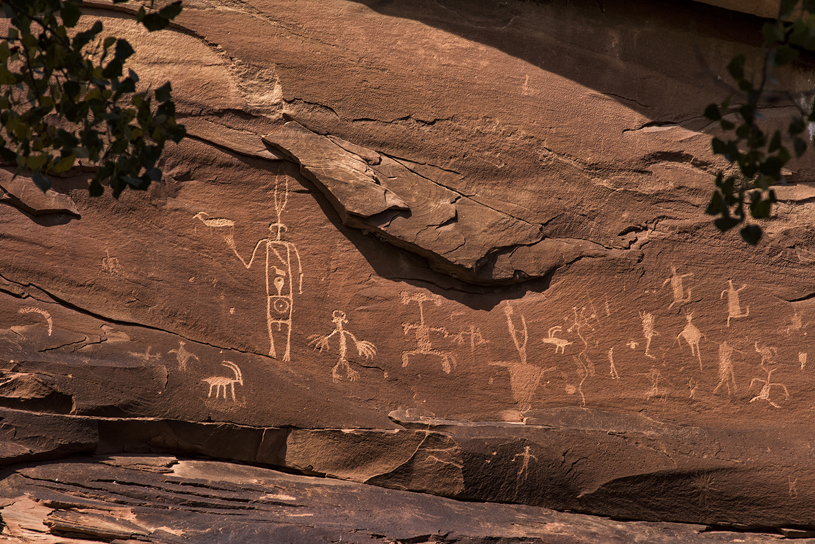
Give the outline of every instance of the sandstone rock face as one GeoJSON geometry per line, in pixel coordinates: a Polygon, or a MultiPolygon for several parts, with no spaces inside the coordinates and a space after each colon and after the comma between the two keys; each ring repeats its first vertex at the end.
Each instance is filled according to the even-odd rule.
{"type": "MultiPolygon", "coordinates": [[[[559,536],[531,522],[512,533],[511,517],[558,516],[549,509],[648,522],[633,529],[607,520],[595,526],[599,539],[627,541],[634,530],[706,543],[724,536],[657,522],[777,529],[799,537],[815,526],[812,411],[815,400],[815,324],[812,159],[792,163],[776,214],[757,248],[717,232],[704,212],[720,161],[709,152],[712,130],[700,113],[728,93],[725,65],[735,53],[756,51],[761,20],[698,3],[621,0],[554,2],[436,0],[360,1],[188,0],[175,28],[148,36],[135,29],[131,4],[87,8],[111,31],[135,44],[133,67],[147,84],[172,80],[180,117],[191,134],[164,158],[165,179],[147,192],[89,198],[85,173],[55,180],[54,190],[40,195],[26,178],[0,174],[0,460],[7,466],[1,504],[6,536],[29,539],[28,530],[94,540],[217,541],[218,531],[253,527],[273,511],[282,516],[276,539],[311,542],[351,535],[361,541],[456,541],[465,542],[579,541],[591,536],[573,527],[559,536]],[[365,495],[370,521],[292,522],[291,500],[303,515],[326,511],[338,489],[365,495]],[[378,500],[397,508],[449,508],[439,527],[417,522],[379,526],[378,500]],[[75,494],[72,486],[87,479],[133,481],[134,496],[112,509],[98,503],[117,500],[111,486],[75,494]],[[206,533],[196,512],[250,504],[206,533]],[[468,532],[451,520],[465,511],[470,520],[495,515],[489,529],[468,532]],[[301,480],[268,467],[336,480],[301,480]],[[162,503],[191,506],[173,519],[162,503]],[[136,492],[145,486],[162,490],[157,500],[136,492]],[[207,496],[187,497],[191,485],[207,496]]],[[[796,100],[808,92],[808,72],[778,73],[796,100]]],[[[783,121],[783,107],[766,110],[768,122],[783,121]]]]}

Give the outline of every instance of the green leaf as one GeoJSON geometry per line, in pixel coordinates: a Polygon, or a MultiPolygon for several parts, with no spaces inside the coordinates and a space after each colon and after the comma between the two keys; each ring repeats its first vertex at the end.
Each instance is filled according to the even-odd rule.
{"type": "Polygon", "coordinates": [[[794,61],[798,58],[799,54],[798,50],[788,45],[784,45],[777,48],[775,52],[774,61],[777,66],[783,66],[790,63],[794,61]]]}
{"type": "Polygon", "coordinates": [[[65,1],[61,9],[60,13],[64,26],[72,29],[78,22],[81,16],[81,12],[75,4],[70,1],[65,1]]]}
{"type": "Polygon", "coordinates": [[[762,236],[762,230],[759,226],[755,225],[747,225],[741,229],[740,233],[745,242],[752,245],[757,245],[760,240],[762,236]]]}
{"type": "Polygon", "coordinates": [[[182,9],[182,4],[181,0],[178,0],[168,5],[158,11],[159,15],[169,20],[173,19],[181,13],[182,9]]]}
{"type": "Polygon", "coordinates": [[[715,191],[712,196],[711,200],[706,210],[705,209],[705,213],[709,215],[719,215],[726,206],[722,197],[722,195],[719,191],[715,191]]]}
{"type": "Polygon", "coordinates": [[[719,155],[726,155],[728,150],[727,144],[719,138],[715,137],[711,140],[713,153],[719,155]]]}
{"type": "MultiPolygon", "coordinates": [[[[779,13],[782,18],[790,14],[795,7],[798,3],[798,0],[781,0],[779,9],[779,13]]],[[[118,0],[121,1],[127,1],[125,0],[118,0]]]]}
{"type": "Polygon", "coordinates": [[[106,50],[110,48],[117,40],[114,36],[109,36],[104,39],[103,44],[103,48],[106,50]]]}
{"type": "Polygon", "coordinates": [[[768,148],[768,152],[772,153],[781,147],[782,143],[781,134],[779,130],[776,130],[772,137],[768,148]]]}
{"type": "Polygon", "coordinates": [[[4,40],[0,42],[0,63],[6,63],[10,55],[10,50],[8,41],[4,40]]]}
{"type": "Polygon", "coordinates": [[[36,186],[41,189],[44,193],[51,188],[51,183],[49,179],[40,173],[38,172],[33,174],[32,178],[36,186]]]}
{"type": "Polygon", "coordinates": [[[744,68],[746,60],[746,56],[744,54],[740,54],[733,58],[727,67],[728,71],[733,78],[740,81],[744,78],[744,68]]]}
{"type": "Polygon", "coordinates": [[[791,120],[788,130],[789,134],[792,136],[802,133],[806,128],[806,122],[801,117],[797,116],[791,120]]]}
{"type": "Polygon", "coordinates": [[[0,64],[0,84],[5,85],[11,85],[15,84],[17,80],[15,76],[10,72],[5,64],[0,64]]]}
{"type": "Polygon", "coordinates": [[[793,137],[793,144],[796,156],[800,158],[805,152],[807,147],[807,142],[801,138],[797,137],[793,137]]]}
{"type": "Polygon", "coordinates": [[[726,131],[735,129],[735,125],[734,123],[723,118],[720,122],[720,125],[722,129],[726,131]]]}
{"type": "Polygon", "coordinates": [[[123,62],[135,53],[131,45],[124,39],[119,39],[116,43],[115,56],[116,59],[123,62]]]}
{"type": "Polygon", "coordinates": [[[712,121],[716,121],[721,119],[722,117],[721,113],[717,104],[713,103],[708,105],[704,112],[704,116],[712,121]]]}
{"type": "Polygon", "coordinates": [[[770,217],[772,204],[769,200],[760,200],[755,202],[751,202],[750,209],[751,216],[756,219],[765,219],[770,217]]]}
{"type": "Polygon", "coordinates": [[[739,224],[741,222],[737,219],[729,216],[722,216],[715,220],[714,219],[714,224],[721,232],[725,232],[731,229],[739,224]]]}
{"type": "Polygon", "coordinates": [[[762,32],[766,45],[772,45],[778,42],[784,42],[785,36],[784,30],[780,21],[766,22],[762,27],[762,32]]]}
{"type": "Polygon", "coordinates": [[[147,13],[141,21],[147,30],[151,32],[164,29],[168,27],[170,21],[166,18],[157,13],[147,13]]]}
{"type": "Polygon", "coordinates": [[[156,99],[160,102],[166,102],[171,100],[171,94],[172,88],[169,81],[163,85],[157,89],[156,89],[155,93],[156,99]]]}

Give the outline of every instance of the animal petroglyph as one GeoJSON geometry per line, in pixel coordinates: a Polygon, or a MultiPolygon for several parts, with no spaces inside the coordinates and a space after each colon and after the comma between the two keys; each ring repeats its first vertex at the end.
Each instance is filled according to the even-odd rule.
{"type": "Polygon", "coordinates": [[[184,371],[187,369],[187,364],[190,359],[195,359],[200,362],[200,360],[197,356],[186,350],[184,341],[179,341],[179,345],[178,349],[169,350],[168,354],[175,353],[179,367],[179,370],[184,371]]]}
{"type": "Polygon", "coordinates": [[[562,326],[554,326],[549,329],[547,338],[543,338],[542,341],[543,343],[550,344],[555,346],[555,353],[558,353],[559,350],[561,354],[565,354],[565,348],[574,343],[558,337],[554,336],[562,330],[562,326]]]}
{"type": "Polygon", "coordinates": [[[540,381],[544,373],[556,369],[553,367],[545,369],[527,362],[526,348],[528,337],[527,327],[524,315],[520,315],[522,331],[517,330],[513,320],[514,310],[509,301],[505,301],[504,310],[507,320],[508,330],[518,353],[519,361],[504,361],[490,362],[489,365],[506,367],[510,375],[510,386],[513,393],[513,397],[517,403],[520,411],[525,412],[531,408],[531,403],[540,381]]]}
{"type": "Polygon", "coordinates": [[[760,354],[761,358],[760,366],[763,370],[767,371],[766,363],[776,364],[775,358],[777,357],[777,348],[770,346],[760,346],[757,341],[754,344],[756,352],[760,354]]]}
{"type": "Polygon", "coordinates": [[[105,251],[106,257],[102,259],[102,272],[113,275],[119,275],[122,269],[120,263],[116,257],[111,257],[107,248],[105,251]]]}
{"type": "Polygon", "coordinates": [[[519,453],[513,456],[511,460],[514,463],[519,456],[523,460],[520,468],[517,474],[518,479],[527,480],[529,471],[529,463],[531,459],[538,461],[537,457],[530,453],[531,449],[531,446],[525,446],[523,453],[519,453]]]}
{"type": "Polygon", "coordinates": [[[144,353],[136,352],[127,352],[131,355],[138,358],[148,364],[151,360],[161,360],[161,354],[150,354],[152,348],[149,345],[144,353]]]}
{"type": "Polygon", "coordinates": [[[237,364],[230,361],[225,361],[221,364],[233,371],[234,377],[222,376],[213,376],[201,380],[209,385],[209,389],[207,398],[211,398],[214,389],[216,394],[214,399],[218,399],[222,393],[224,400],[228,400],[227,393],[228,387],[231,392],[233,402],[237,402],[235,391],[235,384],[244,385],[241,371],[237,364]]]}
{"type": "Polygon", "coordinates": [[[272,237],[263,238],[256,243],[248,262],[238,253],[233,234],[235,222],[224,218],[206,218],[206,212],[200,212],[194,216],[212,229],[229,229],[223,236],[224,240],[246,269],[250,269],[261,247],[266,247],[266,264],[267,328],[270,345],[268,356],[278,358],[275,339],[276,335],[279,342],[284,341],[285,349],[282,357],[282,361],[290,361],[290,350],[294,294],[294,279],[293,270],[295,263],[298,274],[298,293],[302,295],[302,285],[303,273],[299,253],[295,245],[282,239],[282,233],[287,230],[281,219],[282,213],[287,203],[288,195],[288,181],[286,180],[284,189],[280,190],[278,178],[275,178],[274,201],[277,220],[269,226],[269,231],[274,233],[272,237]]]}
{"type": "Polygon", "coordinates": [[[727,293],[728,307],[728,311],[727,326],[730,327],[730,320],[740,318],[747,317],[749,314],[749,309],[748,305],[743,312],[741,308],[739,292],[745,289],[748,286],[745,284],[737,290],[734,286],[732,280],[728,280],[729,287],[721,292],[720,299],[727,293]]]}
{"type": "Polygon", "coordinates": [[[737,390],[733,367],[732,356],[734,349],[725,341],[720,344],[719,349],[719,382],[713,391],[715,395],[722,386],[726,386],[729,395],[737,390]]]}
{"type": "Polygon", "coordinates": [[[332,369],[332,376],[335,383],[340,380],[340,369],[345,369],[348,379],[355,382],[359,377],[359,373],[351,368],[347,356],[347,337],[353,341],[359,355],[363,356],[367,359],[371,359],[376,353],[376,346],[370,342],[358,340],[351,332],[344,329],[343,325],[347,323],[346,315],[343,311],[335,310],[332,314],[332,321],[335,325],[335,329],[328,335],[312,335],[309,339],[309,345],[313,346],[321,352],[329,350],[329,339],[335,335],[338,335],[339,348],[339,358],[337,363],[332,369]]]}
{"type": "Polygon", "coordinates": [[[608,352],[608,356],[610,364],[610,375],[612,379],[620,379],[620,377],[615,366],[613,358],[613,345],[608,352]]]}
{"type": "Polygon", "coordinates": [[[18,313],[22,314],[29,313],[36,313],[42,315],[45,319],[47,323],[48,327],[48,336],[52,336],[53,326],[53,322],[50,314],[48,311],[35,307],[26,307],[18,309],[18,313]]]}
{"type": "Polygon", "coordinates": [[[687,288],[687,296],[685,296],[685,291],[683,285],[683,278],[693,276],[693,274],[691,273],[679,275],[673,265],[671,265],[671,276],[663,282],[662,287],[670,283],[673,294],[673,301],[668,307],[669,311],[674,305],[680,305],[689,302],[691,298],[691,289],[687,288]]]}
{"type": "Polygon", "coordinates": [[[655,357],[649,353],[650,345],[654,336],[658,336],[660,334],[655,331],[655,318],[652,313],[640,311],[639,313],[642,323],[643,334],[646,341],[645,355],[655,360],[655,357]]]}
{"type": "Polygon", "coordinates": [[[684,338],[691,350],[691,355],[697,355],[701,371],[703,368],[699,346],[701,339],[706,338],[692,322],[693,312],[691,312],[685,315],[687,322],[685,327],[677,337],[675,343],[679,342],[680,338],[684,338]]]}
{"type": "Polygon", "coordinates": [[[782,408],[770,399],[770,396],[772,387],[777,387],[783,389],[786,399],[789,399],[789,393],[785,385],[781,383],[775,383],[771,382],[771,375],[777,369],[767,370],[767,377],[765,380],[758,378],[752,378],[750,385],[751,389],[755,383],[764,383],[758,395],[751,399],[750,402],[751,403],[757,400],[766,400],[771,405],[776,408],[782,408]]]}
{"type": "Polygon", "coordinates": [[[445,327],[432,327],[426,324],[423,304],[428,301],[437,306],[441,305],[442,299],[439,295],[427,294],[420,292],[412,294],[405,291],[401,293],[401,303],[406,305],[416,301],[419,308],[420,318],[419,323],[402,323],[403,330],[405,335],[414,330],[417,349],[402,352],[402,367],[406,367],[409,363],[410,357],[416,355],[432,355],[440,358],[443,371],[448,375],[457,363],[455,357],[451,352],[434,349],[430,337],[431,332],[441,333],[445,337],[449,336],[445,327]]]}

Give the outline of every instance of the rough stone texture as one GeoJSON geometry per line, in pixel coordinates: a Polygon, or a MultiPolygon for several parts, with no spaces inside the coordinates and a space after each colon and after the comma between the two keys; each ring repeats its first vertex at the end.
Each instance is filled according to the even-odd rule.
{"type": "MultiPolygon", "coordinates": [[[[44,531],[100,539],[144,538],[173,542],[199,515],[139,514],[55,506],[26,487],[39,485],[19,471],[47,471],[53,482],[77,471],[115,471],[122,454],[138,455],[139,472],[158,479],[171,456],[201,456],[266,466],[342,480],[307,484],[319,486],[369,484],[362,493],[410,491],[490,504],[447,503],[497,515],[494,527],[477,535],[449,528],[374,529],[361,517],[342,517],[344,526],[283,524],[277,529],[305,541],[332,538],[356,524],[367,539],[419,543],[421,535],[461,534],[460,542],[519,539],[500,517],[542,507],[624,519],[783,529],[787,536],[804,536],[815,527],[811,416],[815,398],[812,352],[815,195],[812,157],[791,164],[776,214],[757,248],[715,231],[704,211],[719,162],[709,151],[712,132],[700,112],[729,93],[725,67],[735,53],[757,51],[761,19],[698,3],[636,0],[522,1],[188,0],[172,30],[148,35],[132,25],[133,4],[87,8],[112,31],[135,44],[134,68],[147,85],[170,79],[189,138],[167,150],[164,179],[147,192],[89,198],[86,172],[55,180],[54,190],[42,196],[6,171],[0,177],[0,393],[3,464],[43,461],[81,452],[109,456],[109,460],[9,468],[9,508],[44,531]]],[[[778,73],[798,100],[811,90],[809,71],[778,73]]],[[[763,112],[769,123],[781,123],[791,107],[777,104],[763,112]]],[[[261,515],[217,520],[224,533],[261,515]]],[[[218,494],[218,484],[205,483],[200,492],[218,494]]],[[[529,539],[555,538],[531,528],[529,539]]],[[[594,521],[610,532],[617,522],[594,521]]]]}

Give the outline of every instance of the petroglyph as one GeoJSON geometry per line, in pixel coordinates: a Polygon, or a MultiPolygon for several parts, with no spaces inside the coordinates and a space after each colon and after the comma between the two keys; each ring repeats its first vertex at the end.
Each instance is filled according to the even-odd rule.
{"type": "Polygon", "coordinates": [[[591,369],[587,364],[583,362],[579,356],[573,356],[573,358],[578,367],[578,375],[580,378],[579,382],[574,391],[579,392],[581,399],[581,406],[586,406],[586,399],[582,387],[587,378],[592,374],[591,369]]]}
{"type": "Polygon", "coordinates": [[[560,353],[565,354],[565,348],[574,343],[558,337],[554,336],[562,330],[562,326],[554,326],[549,329],[547,338],[543,338],[542,341],[544,343],[554,345],[556,355],[560,350],[560,353]]]}
{"type": "Polygon", "coordinates": [[[646,341],[645,355],[655,360],[655,357],[649,353],[650,345],[653,337],[659,335],[659,333],[655,331],[655,318],[652,313],[640,311],[639,313],[642,323],[643,334],[646,341]]]}
{"type": "Polygon", "coordinates": [[[122,268],[117,258],[115,257],[111,257],[107,248],[105,251],[106,257],[102,259],[102,272],[113,275],[120,275],[122,268]]]}
{"type": "Polygon", "coordinates": [[[673,265],[671,265],[671,276],[663,282],[662,287],[670,283],[673,294],[673,301],[668,307],[668,311],[675,305],[680,305],[689,302],[691,298],[691,289],[687,288],[687,295],[686,297],[683,285],[683,278],[693,276],[693,273],[679,275],[673,265]]]}
{"type": "Polygon", "coordinates": [[[688,378],[688,387],[690,392],[689,394],[689,398],[694,399],[695,399],[695,394],[697,389],[699,385],[698,381],[692,378],[688,378]]]}
{"type": "Polygon", "coordinates": [[[755,351],[761,355],[761,362],[759,366],[764,370],[767,371],[766,363],[776,364],[775,358],[777,357],[777,348],[770,346],[759,346],[757,340],[754,344],[755,347],[755,351]]]}
{"type": "Polygon", "coordinates": [[[228,400],[227,393],[228,387],[231,392],[233,402],[237,402],[235,390],[235,384],[244,385],[241,371],[237,364],[230,361],[225,361],[221,364],[233,371],[234,377],[222,376],[214,376],[203,379],[202,381],[210,385],[207,398],[211,398],[214,389],[216,394],[215,399],[217,400],[222,393],[224,400],[228,400]]]}
{"type": "Polygon", "coordinates": [[[788,476],[788,493],[791,498],[798,498],[797,484],[798,478],[793,479],[792,476],[788,476]]]}
{"type": "Polygon", "coordinates": [[[520,315],[522,330],[519,334],[513,321],[514,310],[508,300],[504,302],[504,310],[507,320],[508,330],[518,353],[519,362],[507,361],[490,362],[489,365],[506,367],[510,375],[510,386],[513,392],[513,396],[517,403],[520,412],[527,412],[531,407],[531,403],[540,381],[544,373],[556,369],[552,367],[546,369],[527,363],[527,357],[526,348],[528,337],[527,327],[524,315],[520,315]]]}
{"type": "Polygon", "coordinates": [[[18,309],[18,313],[22,314],[29,313],[36,313],[42,315],[45,319],[47,323],[48,327],[48,336],[51,336],[53,331],[53,322],[50,314],[48,311],[35,307],[26,307],[18,309]]]}
{"type": "Polygon", "coordinates": [[[488,341],[484,339],[479,328],[475,327],[474,325],[470,325],[468,329],[463,330],[456,335],[452,336],[453,341],[462,346],[465,342],[469,343],[471,353],[475,352],[475,347],[481,345],[489,343],[488,341]]]}
{"type": "Polygon", "coordinates": [[[439,295],[427,294],[420,292],[412,294],[405,291],[401,293],[401,303],[406,305],[416,301],[419,308],[420,318],[419,323],[402,323],[403,331],[406,336],[410,331],[415,331],[415,338],[417,345],[417,349],[402,352],[402,367],[406,367],[409,363],[410,357],[416,355],[432,355],[440,358],[443,371],[448,375],[457,363],[455,357],[451,352],[434,349],[430,337],[431,332],[441,333],[446,338],[449,332],[443,327],[430,327],[425,321],[423,304],[428,301],[437,306],[441,305],[442,299],[439,295]]]}
{"type": "Polygon", "coordinates": [[[105,324],[101,326],[102,332],[103,337],[105,342],[115,343],[122,342],[129,342],[130,340],[129,335],[122,331],[115,330],[113,326],[105,324]]]}
{"type": "Polygon", "coordinates": [[[733,348],[726,341],[719,344],[719,382],[713,391],[715,395],[723,385],[727,387],[728,395],[732,395],[737,389],[734,373],[732,359],[733,348]]]}
{"type": "Polygon", "coordinates": [[[740,318],[747,317],[749,314],[749,308],[747,305],[744,311],[742,311],[740,301],[739,292],[745,289],[748,286],[745,284],[737,290],[733,285],[732,280],[728,280],[729,287],[721,292],[720,299],[727,293],[728,305],[728,310],[727,327],[730,327],[730,320],[740,318]]]}
{"type": "Polygon", "coordinates": [[[290,362],[290,350],[294,294],[294,280],[293,269],[295,262],[298,275],[298,293],[302,294],[303,273],[299,253],[295,244],[282,239],[282,233],[288,229],[282,222],[282,213],[286,206],[289,192],[287,178],[285,178],[285,187],[281,192],[279,179],[275,177],[274,201],[277,221],[269,225],[269,231],[274,233],[273,237],[263,238],[256,243],[248,263],[238,252],[234,239],[234,221],[224,218],[206,218],[206,212],[200,212],[194,216],[212,229],[228,229],[227,233],[222,235],[226,243],[246,269],[250,269],[262,245],[266,248],[266,261],[267,330],[270,344],[268,356],[277,358],[275,336],[278,336],[278,343],[285,340],[285,350],[281,360],[290,362]]]}
{"type": "Polygon", "coordinates": [[[765,369],[767,372],[767,379],[754,378],[751,380],[750,387],[751,389],[755,383],[764,383],[758,395],[751,399],[750,402],[751,403],[757,400],[766,400],[771,405],[776,408],[782,408],[770,399],[770,396],[772,387],[778,387],[783,389],[786,399],[789,400],[789,393],[785,385],[781,383],[775,383],[771,382],[771,375],[776,369],[769,370],[765,369]]]}
{"type": "Polygon", "coordinates": [[[131,355],[141,360],[146,363],[148,363],[152,360],[160,360],[162,356],[159,354],[150,354],[152,348],[149,345],[144,353],[134,352],[127,352],[131,355]]]}
{"type": "Polygon", "coordinates": [[[684,338],[691,349],[691,355],[697,355],[701,371],[703,368],[699,346],[701,338],[706,338],[692,322],[693,312],[691,312],[685,315],[687,322],[686,326],[677,337],[675,343],[679,342],[681,347],[680,338],[684,338]]]}
{"type": "Polygon", "coordinates": [[[798,354],[798,358],[800,365],[800,370],[804,370],[807,360],[807,353],[805,352],[799,352],[798,354]]]}
{"type": "Polygon", "coordinates": [[[530,453],[531,446],[526,445],[523,452],[513,456],[511,460],[514,463],[518,457],[523,458],[522,464],[516,476],[524,481],[527,481],[529,470],[529,463],[531,459],[538,461],[537,457],[530,453]]]}
{"type": "MultiPolygon", "coordinates": [[[[810,324],[811,324],[811,321],[803,322],[802,315],[798,313],[795,309],[793,314],[790,318],[790,324],[778,330],[783,333],[787,336],[790,336],[792,333],[799,332],[810,324]]],[[[803,335],[805,336],[808,334],[804,331],[803,335]]]]}
{"type": "Polygon", "coordinates": [[[610,364],[610,375],[612,379],[620,379],[620,377],[615,366],[613,358],[613,345],[608,352],[608,356],[610,364]]]}
{"type": "Polygon", "coordinates": [[[338,382],[341,378],[339,373],[340,369],[345,369],[347,377],[350,381],[356,381],[359,377],[359,373],[351,368],[347,356],[347,336],[353,341],[359,355],[363,356],[367,359],[373,358],[376,353],[376,346],[370,342],[358,340],[351,332],[344,329],[343,325],[347,323],[346,315],[343,311],[335,310],[332,314],[332,321],[335,325],[335,329],[328,335],[312,335],[309,339],[309,344],[321,352],[329,350],[329,339],[335,335],[338,335],[339,347],[339,358],[337,363],[332,369],[332,375],[334,383],[338,382]]]}
{"type": "Polygon", "coordinates": [[[635,350],[638,348],[639,344],[639,343],[632,339],[626,344],[631,350],[635,350]]]}
{"type": "Polygon", "coordinates": [[[665,401],[667,396],[667,391],[661,388],[660,387],[660,380],[670,383],[669,381],[662,376],[660,371],[655,367],[653,367],[648,375],[651,382],[651,387],[646,391],[645,398],[646,400],[650,400],[651,398],[658,397],[663,401],[665,401]]]}
{"type": "Polygon", "coordinates": [[[200,362],[200,360],[197,356],[186,350],[184,341],[179,341],[179,348],[168,351],[168,354],[175,353],[180,371],[187,371],[187,364],[189,360],[193,358],[200,362]]]}
{"type": "Polygon", "coordinates": [[[709,496],[712,491],[717,491],[719,490],[712,485],[716,482],[710,473],[706,473],[695,478],[692,485],[698,495],[699,506],[706,508],[708,504],[709,496]]]}

